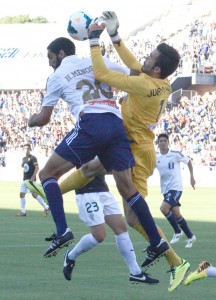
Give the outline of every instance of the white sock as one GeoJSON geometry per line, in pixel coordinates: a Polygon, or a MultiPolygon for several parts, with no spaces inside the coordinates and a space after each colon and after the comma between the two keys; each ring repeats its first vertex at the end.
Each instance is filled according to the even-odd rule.
{"type": "Polygon", "coordinates": [[[207,276],[207,277],[211,277],[215,278],[216,276],[216,267],[211,266],[211,267],[208,268],[206,272],[207,276]]]}
{"type": "Polygon", "coordinates": [[[86,252],[99,244],[97,240],[96,240],[92,234],[85,234],[76,245],[69,253],[68,255],[69,259],[73,260],[75,261],[78,256],[83,253],[86,252]]]}
{"type": "Polygon", "coordinates": [[[128,232],[125,232],[115,236],[116,244],[117,247],[119,251],[127,265],[130,271],[130,274],[135,275],[137,275],[141,273],[142,271],[138,264],[136,259],[136,255],[134,251],[132,243],[129,236],[128,232]]]}
{"type": "Polygon", "coordinates": [[[21,207],[21,211],[22,213],[26,213],[26,199],[24,198],[20,198],[21,207]]]}
{"type": "Polygon", "coordinates": [[[49,207],[45,202],[42,197],[38,195],[36,199],[44,208],[46,211],[49,207]]]}

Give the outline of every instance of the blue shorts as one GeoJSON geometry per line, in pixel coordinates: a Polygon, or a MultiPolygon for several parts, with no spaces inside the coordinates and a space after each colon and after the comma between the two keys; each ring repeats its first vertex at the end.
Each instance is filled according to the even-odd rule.
{"type": "Polygon", "coordinates": [[[181,204],[179,202],[180,199],[182,194],[182,191],[171,190],[165,194],[164,195],[164,199],[163,201],[167,203],[172,207],[177,206],[181,206],[181,204]]]}
{"type": "Polygon", "coordinates": [[[80,120],[76,123],[75,127],[62,141],[56,148],[55,152],[64,159],[73,163],[76,167],[80,167],[84,164],[98,156],[103,166],[108,172],[113,170],[120,171],[132,168],[135,164],[133,156],[130,147],[130,143],[128,139],[124,128],[122,119],[111,113],[88,113],[81,116],[80,120]]]}

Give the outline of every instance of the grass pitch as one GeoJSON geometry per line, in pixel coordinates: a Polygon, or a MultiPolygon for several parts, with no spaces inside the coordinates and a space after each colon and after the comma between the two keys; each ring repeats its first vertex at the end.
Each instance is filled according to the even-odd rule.
{"type": "MultiPolygon", "coordinates": [[[[210,278],[195,282],[187,287],[181,286],[174,292],[169,294],[167,290],[169,283],[170,273],[165,273],[170,269],[164,258],[148,271],[152,276],[160,280],[160,284],[156,286],[148,286],[143,284],[133,285],[129,282],[129,272],[115,246],[115,241],[111,230],[107,227],[107,239],[99,246],[79,257],[76,263],[71,283],[65,280],[62,272],[64,251],[68,248],[62,249],[57,257],[43,259],[43,253],[50,244],[44,241],[44,237],[52,234],[55,229],[51,216],[43,217],[43,212],[40,206],[31,196],[27,194],[27,217],[15,217],[16,212],[20,211],[19,196],[19,183],[0,182],[1,199],[0,206],[0,240],[0,299],[5,300],[29,299],[56,300],[62,299],[85,300],[141,300],[190,299],[202,300],[206,298],[212,300],[216,298],[216,287],[215,280],[210,278]]],[[[177,253],[191,263],[191,270],[196,269],[199,262],[203,260],[208,260],[215,266],[215,241],[216,229],[215,198],[216,188],[198,188],[194,191],[189,188],[185,188],[181,201],[182,205],[181,212],[188,222],[191,229],[198,238],[192,249],[185,249],[184,236],[174,247],[177,253]]],[[[73,192],[65,195],[65,207],[68,223],[75,235],[75,243],[85,234],[89,232],[88,228],[79,220],[73,192]]],[[[147,200],[156,222],[164,231],[170,240],[173,232],[169,224],[161,214],[159,210],[162,197],[158,187],[151,187],[147,200]]],[[[143,262],[146,254],[141,251],[147,244],[141,236],[129,227],[129,232],[134,246],[139,264],[143,262]]],[[[114,186],[110,186],[111,190],[115,195],[121,206],[121,200],[114,186]]]]}

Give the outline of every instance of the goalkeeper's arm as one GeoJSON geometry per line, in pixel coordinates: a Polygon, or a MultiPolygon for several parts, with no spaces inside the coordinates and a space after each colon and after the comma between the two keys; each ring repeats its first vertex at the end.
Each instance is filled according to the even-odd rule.
{"type": "Polygon", "coordinates": [[[112,11],[106,11],[102,13],[101,21],[106,25],[106,27],[107,31],[112,41],[114,46],[120,57],[124,63],[128,68],[133,69],[137,71],[141,71],[142,66],[141,64],[132,53],[125,45],[123,41],[121,39],[118,32],[119,24],[119,22],[116,13],[112,11]]]}

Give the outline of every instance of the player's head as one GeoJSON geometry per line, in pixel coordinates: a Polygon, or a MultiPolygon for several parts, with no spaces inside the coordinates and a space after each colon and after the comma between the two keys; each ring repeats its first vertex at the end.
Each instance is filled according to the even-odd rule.
{"type": "Polygon", "coordinates": [[[180,60],[180,56],[177,50],[165,43],[160,43],[155,50],[153,50],[142,66],[142,72],[145,73],[150,76],[153,77],[164,79],[166,78],[174,72],[177,68],[180,60]]]}
{"type": "Polygon", "coordinates": [[[47,47],[47,55],[49,62],[49,64],[54,70],[60,66],[61,62],[66,56],[73,55],[75,54],[75,44],[69,39],[64,37],[60,37],[51,42],[47,47]]]}
{"type": "Polygon", "coordinates": [[[158,135],[158,139],[157,140],[158,146],[160,150],[167,150],[169,146],[169,137],[166,133],[162,133],[158,135]]]}
{"type": "Polygon", "coordinates": [[[158,143],[161,138],[162,140],[162,138],[167,140],[168,141],[169,141],[169,137],[168,134],[164,133],[162,133],[158,135],[158,143]]]}
{"type": "Polygon", "coordinates": [[[27,143],[25,144],[24,144],[23,148],[25,153],[28,154],[30,154],[31,149],[31,145],[27,143]]]}

